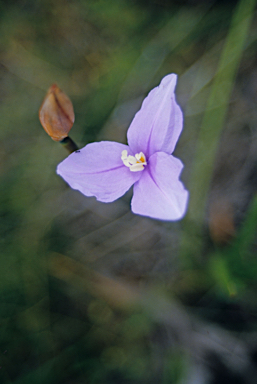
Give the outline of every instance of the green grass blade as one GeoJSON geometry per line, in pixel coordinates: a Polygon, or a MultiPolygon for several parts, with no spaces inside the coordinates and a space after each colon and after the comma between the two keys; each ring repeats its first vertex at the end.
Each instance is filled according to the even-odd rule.
{"type": "Polygon", "coordinates": [[[202,240],[196,237],[201,229],[205,212],[207,195],[213,170],[214,161],[221,132],[223,128],[230,97],[247,36],[254,10],[256,0],[241,0],[236,9],[232,20],[231,25],[221,56],[218,68],[214,78],[208,101],[207,106],[200,129],[196,154],[191,180],[189,187],[190,193],[190,203],[186,223],[185,239],[182,242],[182,253],[187,253],[187,244],[190,244],[190,253],[200,251],[202,240]],[[195,244],[195,249],[192,251],[192,244],[195,244]]]}

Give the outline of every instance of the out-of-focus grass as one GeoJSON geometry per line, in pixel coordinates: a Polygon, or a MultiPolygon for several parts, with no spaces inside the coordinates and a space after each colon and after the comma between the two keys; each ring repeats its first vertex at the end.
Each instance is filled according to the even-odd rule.
{"type": "MultiPolygon", "coordinates": [[[[201,227],[203,222],[206,208],[207,196],[214,167],[214,161],[222,129],[224,128],[224,123],[232,90],[240,61],[250,26],[252,21],[255,4],[255,0],[251,1],[239,2],[232,19],[231,26],[227,37],[225,43],[211,89],[199,134],[195,159],[193,167],[190,186],[191,198],[189,206],[188,218],[189,222],[188,229],[184,235],[184,242],[181,247],[186,248],[186,243],[189,244],[190,253],[192,256],[192,243],[197,244],[201,237],[197,232],[197,225],[201,227]],[[198,224],[192,227],[193,235],[191,239],[189,235],[192,220],[198,224]]],[[[195,252],[195,256],[201,252],[201,246],[197,245],[195,252]]],[[[187,251],[183,249],[182,253],[187,251]]]]}
{"type": "MultiPolygon", "coordinates": [[[[38,110],[46,90],[55,81],[74,101],[76,120],[71,136],[81,145],[100,138],[125,141],[125,132],[146,93],[167,73],[174,72],[179,74],[177,97],[185,113],[185,128],[175,153],[185,162],[184,180],[188,188],[192,168],[202,173],[198,158],[208,167],[199,194],[203,205],[214,164],[213,152],[207,156],[208,143],[203,154],[197,153],[198,163],[194,161],[200,127],[202,132],[215,123],[208,108],[201,124],[208,100],[217,99],[221,72],[216,73],[224,44],[235,48],[234,67],[226,73],[225,80],[229,78],[229,90],[233,87],[240,55],[253,73],[256,53],[256,29],[254,23],[238,28],[237,18],[231,28],[234,6],[226,4],[191,5],[165,2],[159,5],[155,2],[105,1],[49,1],[23,1],[7,4],[0,2],[1,12],[0,40],[2,48],[0,55],[0,173],[1,179],[0,206],[1,256],[0,260],[1,326],[0,333],[1,383],[142,383],[161,382],[184,383],[192,364],[192,343],[186,305],[206,319],[218,322],[219,317],[229,329],[256,330],[255,319],[247,321],[238,318],[236,324],[226,317],[225,305],[235,304],[245,309],[245,317],[256,313],[256,265],[255,253],[256,205],[255,200],[237,230],[238,236],[223,247],[213,243],[208,236],[205,224],[199,228],[199,237],[193,238],[180,223],[161,223],[133,216],[129,211],[128,197],[108,206],[83,197],[68,189],[55,173],[56,164],[64,158],[63,148],[49,139],[41,128],[38,119],[38,110]],[[189,248],[194,249],[198,240],[203,246],[200,254],[189,253],[189,267],[184,267],[178,258],[181,235],[189,240],[189,248]],[[235,44],[230,38],[238,36],[235,44]],[[174,296],[181,304],[174,304],[174,296]]],[[[223,115],[227,110],[229,98],[227,93],[216,131],[213,127],[215,147],[225,125],[223,115]]],[[[253,1],[241,1],[239,7],[249,6],[249,18],[255,18],[253,1]]],[[[199,185],[196,177],[191,192],[195,210],[199,185]]],[[[203,207],[200,220],[194,213],[190,218],[190,225],[202,225],[203,207]]]]}

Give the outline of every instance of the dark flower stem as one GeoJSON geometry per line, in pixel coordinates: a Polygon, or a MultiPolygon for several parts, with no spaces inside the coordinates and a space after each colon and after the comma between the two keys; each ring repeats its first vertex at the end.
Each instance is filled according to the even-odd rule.
{"type": "Polygon", "coordinates": [[[75,142],[68,136],[66,137],[62,140],[60,142],[66,149],[69,153],[71,153],[79,149],[75,142]]]}

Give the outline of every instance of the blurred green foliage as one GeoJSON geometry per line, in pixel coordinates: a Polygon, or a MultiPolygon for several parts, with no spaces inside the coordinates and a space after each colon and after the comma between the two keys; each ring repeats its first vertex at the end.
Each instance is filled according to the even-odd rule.
{"type": "Polygon", "coordinates": [[[243,219],[236,226],[234,237],[221,246],[215,242],[205,220],[207,195],[215,161],[215,156],[229,106],[230,93],[240,68],[254,71],[257,45],[254,8],[255,1],[241,1],[248,9],[248,24],[238,27],[234,2],[194,2],[107,0],[74,1],[51,0],[0,2],[0,114],[1,118],[0,141],[0,175],[1,179],[0,206],[1,259],[0,300],[1,327],[0,332],[0,383],[79,383],[101,384],[106,383],[184,383],[191,363],[187,351],[174,343],[168,344],[164,326],[156,320],[166,305],[158,307],[158,298],[151,298],[151,290],[170,300],[176,299],[191,313],[199,315],[201,319],[221,324],[229,330],[256,331],[256,237],[257,211],[254,184],[248,200],[244,202],[243,219]],[[126,196],[122,204],[99,208],[71,192],[55,174],[56,165],[64,158],[63,148],[49,139],[38,122],[38,109],[49,86],[55,82],[73,99],[76,119],[71,135],[81,146],[91,141],[102,139],[125,141],[126,128],[145,95],[166,73],[179,73],[177,97],[185,113],[185,128],[176,153],[185,163],[184,179],[190,190],[190,174],[195,176],[192,185],[193,212],[181,223],[163,224],[132,218],[126,196]],[[218,125],[213,124],[211,100],[219,100],[219,81],[229,81],[218,125]],[[168,257],[168,267],[155,268],[154,258],[141,258],[145,247],[154,245],[157,258],[168,257]],[[104,280],[101,275],[118,275],[122,283],[133,282],[136,292],[123,290],[123,285],[112,288],[112,280],[104,280]],[[234,67],[229,60],[224,75],[218,71],[221,56],[226,61],[226,41],[233,49],[234,67]],[[142,287],[150,290],[150,298],[144,305],[138,298],[136,290],[142,287]],[[56,273],[50,264],[57,254],[62,264],[56,273]],[[140,236],[126,239],[130,227],[135,226],[140,236]],[[84,274],[72,264],[77,260],[88,268],[84,274]],[[242,44],[234,44],[232,32],[236,30],[242,44]],[[63,256],[70,258],[71,266],[65,270],[63,256]],[[174,240],[183,245],[173,251],[174,240]],[[194,161],[200,137],[203,141],[194,161]],[[215,145],[212,153],[208,152],[210,143],[215,145]],[[143,228],[148,228],[149,234],[139,232],[143,228]],[[82,246],[85,239],[92,247],[82,246]],[[201,211],[198,216],[197,196],[201,211]]]}

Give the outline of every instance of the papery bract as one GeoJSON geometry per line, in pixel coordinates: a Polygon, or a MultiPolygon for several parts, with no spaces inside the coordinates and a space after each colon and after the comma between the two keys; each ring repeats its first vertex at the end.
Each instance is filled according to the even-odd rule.
{"type": "Polygon", "coordinates": [[[182,218],[186,212],[188,197],[188,192],[179,179],[183,166],[180,160],[171,155],[174,149],[182,130],[183,122],[182,112],[175,99],[175,89],[177,76],[173,73],[164,77],[160,85],[152,90],[144,100],[141,108],[136,114],[127,132],[128,145],[106,141],[89,144],[79,151],[73,153],[57,166],[57,171],[71,187],[78,190],[87,196],[94,196],[101,202],[111,202],[119,198],[134,184],[134,189],[131,207],[134,213],[162,220],[177,220],[182,218]]]}
{"type": "Polygon", "coordinates": [[[67,137],[71,128],[72,128],[75,119],[73,107],[72,103],[68,96],[54,83],[49,89],[45,97],[39,110],[39,118],[42,125],[45,130],[50,137],[55,141],[60,141],[67,137]]]}

